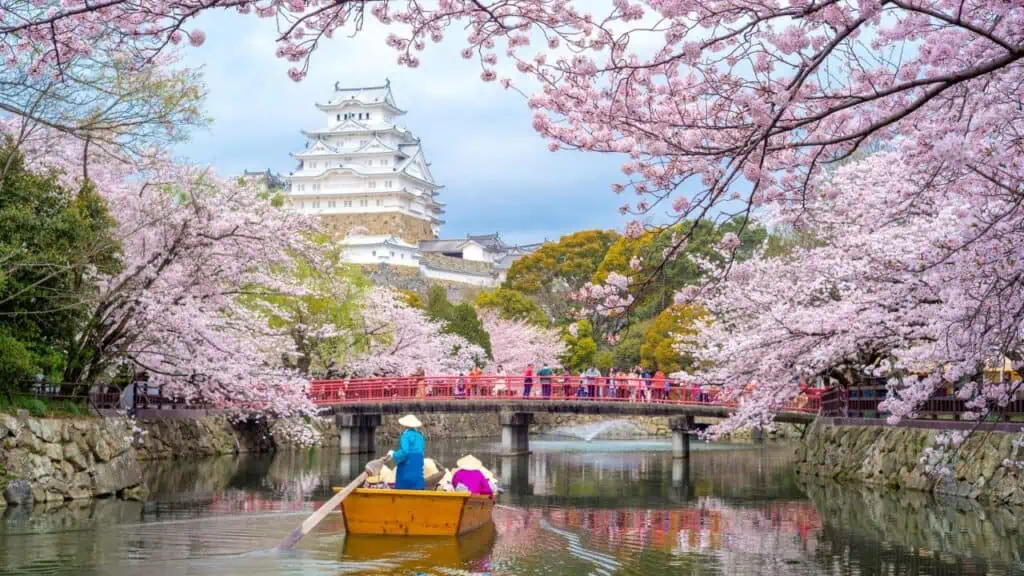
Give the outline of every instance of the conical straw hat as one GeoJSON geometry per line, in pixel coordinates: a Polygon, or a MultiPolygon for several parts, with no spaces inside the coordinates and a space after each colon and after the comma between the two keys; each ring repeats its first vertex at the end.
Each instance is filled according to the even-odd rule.
{"type": "Polygon", "coordinates": [[[404,416],[398,420],[398,423],[403,426],[409,428],[418,428],[422,426],[422,422],[413,414],[409,414],[404,416]]]}
{"type": "Polygon", "coordinates": [[[459,469],[470,470],[481,470],[483,467],[482,462],[472,455],[466,455],[457,461],[456,465],[459,469]]]}
{"type": "Polygon", "coordinates": [[[424,461],[424,478],[429,477],[441,471],[437,465],[435,460],[427,457],[424,461]]]}

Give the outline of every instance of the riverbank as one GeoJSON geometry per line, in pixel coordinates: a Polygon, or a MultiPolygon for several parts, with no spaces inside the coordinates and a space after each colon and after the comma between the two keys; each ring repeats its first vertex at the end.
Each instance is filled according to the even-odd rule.
{"type": "MultiPolygon", "coordinates": [[[[0,413],[0,490],[5,494],[0,504],[21,505],[114,496],[131,499],[144,499],[148,493],[143,473],[147,461],[199,458],[228,455],[264,453],[280,448],[337,447],[340,441],[332,418],[321,418],[308,421],[259,421],[235,422],[226,416],[174,417],[135,421],[114,417],[38,418],[20,410],[17,414],[0,413]]],[[[611,426],[600,434],[604,439],[667,438],[671,434],[667,417],[635,417],[627,419],[605,416],[537,413],[530,434],[548,434],[558,430],[583,427],[600,428],[603,423],[628,421],[629,425],[611,426]]],[[[494,438],[502,434],[497,414],[422,414],[423,432],[429,440],[494,438]]],[[[385,416],[376,433],[378,446],[388,446],[396,442],[402,431],[397,416],[385,416]]],[[[777,436],[794,436],[795,429],[781,426],[777,436]]]]}
{"type": "Polygon", "coordinates": [[[902,427],[832,425],[819,419],[809,429],[797,452],[796,473],[806,478],[823,478],[962,497],[1003,504],[1024,505],[1024,472],[1003,463],[1024,458],[1013,445],[1016,434],[993,432],[977,432],[961,446],[953,463],[951,476],[939,477],[928,474],[922,458],[926,449],[935,446],[936,430],[902,427]]]}

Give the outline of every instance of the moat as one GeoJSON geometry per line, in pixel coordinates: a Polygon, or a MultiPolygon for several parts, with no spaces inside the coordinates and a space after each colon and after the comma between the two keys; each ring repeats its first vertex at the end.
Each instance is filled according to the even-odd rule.
{"type": "Polygon", "coordinates": [[[331,516],[293,552],[279,553],[273,547],[337,486],[356,476],[365,460],[342,457],[330,450],[146,463],[145,476],[153,495],[147,503],[97,499],[55,507],[6,508],[0,528],[0,574],[220,575],[451,574],[939,574],[1024,574],[1024,541],[1016,509],[986,506],[964,500],[939,500],[922,493],[829,483],[803,484],[793,470],[794,445],[769,442],[762,446],[695,443],[690,461],[672,460],[670,443],[663,441],[575,441],[539,438],[531,440],[531,456],[502,459],[498,440],[431,442],[428,454],[450,466],[458,456],[472,451],[502,479],[506,490],[494,515],[495,527],[459,540],[418,540],[345,537],[340,515],[331,516]]]}

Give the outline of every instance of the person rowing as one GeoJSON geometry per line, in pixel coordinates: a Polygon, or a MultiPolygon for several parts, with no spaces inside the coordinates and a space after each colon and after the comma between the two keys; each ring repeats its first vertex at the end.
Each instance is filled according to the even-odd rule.
{"type": "Polygon", "coordinates": [[[405,428],[399,439],[399,449],[387,452],[396,464],[395,490],[424,490],[424,461],[425,441],[423,436],[418,429],[423,425],[415,415],[409,414],[399,419],[398,423],[405,428]]]}

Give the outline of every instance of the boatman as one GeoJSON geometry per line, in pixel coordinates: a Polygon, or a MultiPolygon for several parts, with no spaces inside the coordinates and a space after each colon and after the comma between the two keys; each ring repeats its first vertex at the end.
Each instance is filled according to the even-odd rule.
{"type": "Polygon", "coordinates": [[[418,490],[424,489],[424,452],[425,444],[423,435],[417,430],[423,425],[416,416],[409,414],[399,419],[398,423],[405,428],[399,439],[399,448],[388,452],[396,464],[395,489],[418,490]]]}

